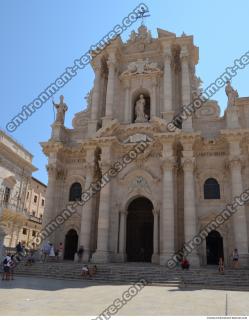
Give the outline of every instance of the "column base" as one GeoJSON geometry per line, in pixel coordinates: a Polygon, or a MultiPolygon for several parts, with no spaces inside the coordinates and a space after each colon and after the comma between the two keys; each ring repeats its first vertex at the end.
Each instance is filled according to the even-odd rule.
{"type": "Polygon", "coordinates": [[[151,262],[155,264],[159,264],[160,260],[160,258],[159,254],[155,253],[157,254],[153,254],[152,257],[151,262]]]}
{"type": "Polygon", "coordinates": [[[106,116],[102,118],[102,127],[105,127],[106,126],[113,120],[111,116],[106,116]]]}
{"type": "Polygon", "coordinates": [[[96,120],[89,120],[88,123],[88,135],[90,136],[94,134],[97,130],[98,125],[98,121],[96,120]]]}
{"type": "Polygon", "coordinates": [[[159,258],[159,262],[161,266],[162,265],[169,268],[169,269],[173,269],[176,265],[175,261],[173,260],[174,254],[173,252],[169,253],[164,253],[160,254],[159,258]]]}
{"type": "Polygon", "coordinates": [[[186,257],[189,262],[190,266],[190,268],[193,267],[200,267],[200,259],[198,255],[196,254],[198,253],[193,253],[186,256],[186,257]]]}
{"type": "Polygon", "coordinates": [[[168,123],[172,121],[174,116],[174,111],[168,111],[166,112],[162,112],[161,115],[162,113],[162,118],[168,123]]]}
{"type": "Polygon", "coordinates": [[[114,260],[116,261],[114,262],[126,262],[127,261],[127,257],[126,253],[117,253],[119,254],[115,254],[114,260]]]}
{"type": "Polygon", "coordinates": [[[87,263],[90,261],[90,250],[88,250],[84,249],[83,257],[82,258],[82,262],[87,263]]]}
{"type": "Polygon", "coordinates": [[[110,253],[106,251],[96,251],[93,255],[91,261],[93,263],[107,263],[111,261],[110,253]]]}

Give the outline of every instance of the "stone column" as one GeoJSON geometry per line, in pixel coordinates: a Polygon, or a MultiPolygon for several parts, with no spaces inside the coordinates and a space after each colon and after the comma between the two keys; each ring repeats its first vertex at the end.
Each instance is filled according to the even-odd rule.
{"type": "MultiPolygon", "coordinates": [[[[105,183],[104,187],[102,187],[100,194],[99,207],[98,230],[97,243],[97,247],[96,251],[93,256],[93,261],[97,263],[103,263],[109,261],[109,228],[110,212],[111,204],[110,206],[111,192],[111,181],[105,183]]],[[[102,147],[101,160],[102,182],[107,181],[103,177],[106,171],[110,169],[111,159],[111,145],[106,145],[102,147]]]]}
{"type": "Polygon", "coordinates": [[[197,219],[196,214],[195,191],[195,185],[194,174],[195,160],[192,148],[194,140],[186,141],[182,140],[183,148],[183,154],[182,163],[184,174],[184,230],[186,250],[188,254],[188,258],[191,266],[200,266],[199,258],[197,254],[197,250],[195,249],[195,245],[189,243],[197,234],[197,219]]]}
{"type": "Polygon", "coordinates": [[[172,101],[172,72],[171,61],[172,57],[171,48],[169,44],[165,45],[163,49],[164,57],[164,70],[163,87],[164,93],[163,97],[164,99],[163,114],[163,118],[168,122],[172,120],[174,114],[173,110],[172,101]]]}
{"type": "Polygon", "coordinates": [[[92,96],[91,109],[91,120],[95,121],[98,117],[98,112],[100,95],[101,79],[101,65],[99,61],[97,65],[96,63],[94,66],[95,76],[93,92],[92,96]]]}
{"type": "Polygon", "coordinates": [[[159,214],[158,210],[153,210],[154,221],[153,226],[153,250],[152,263],[158,263],[159,261],[159,220],[159,214]]]}
{"type": "MultiPolygon", "coordinates": [[[[84,247],[83,261],[88,263],[90,255],[91,251],[91,243],[92,227],[93,205],[93,201],[92,196],[84,205],[82,208],[81,218],[80,241],[80,246],[84,247]]],[[[84,170],[86,177],[84,190],[87,190],[93,181],[94,179],[94,153],[95,149],[93,148],[94,149],[89,149],[87,150],[86,159],[86,163],[84,166],[84,170]]]]}
{"type": "Polygon", "coordinates": [[[98,60],[96,60],[93,65],[94,66],[95,76],[93,91],[92,95],[91,108],[91,118],[88,122],[88,131],[90,135],[95,133],[97,130],[98,118],[99,106],[100,102],[101,82],[101,62],[98,60]]]}
{"type": "MultiPolygon", "coordinates": [[[[189,55],[188,50],[186,46],[183,46],[181,50],[180,59],[181,57],[181,64],[182,84],[182,107],[187,106],[191,103],[191,85],[190,81],[189,64],[189,55]]],[[[182,126],[182,130],[185,131],[193,131],[192,124],[192,115],[191,115],[185,120],[183,120],[182,126]]]]}
{"type": "Polygon", "coordinates": [[[115,54],[116,53],[112,52],[109,54],[109,58],[107,62],[109,72],[108,73],[107,91],[106,98],[106,105],[105,116],[103,119],[103,126],[104,126],[110,122],[108,121],[111,121],[113,117],[113,109],[114,95],[115,75],[115,67],[116,61],[115,54]]]}
{"type": "MultiPolygon", "coordinates": [[[[46,191],[46,197],[44,212],[42,222],[42,228],[44,228],[47,224],[51,222],[55,214],[57,204],[55,200],[56,192],[56,184],[57,172],[57,167],[56,163],[51,163],[47,165],[48,179],[48,183],[46,191]]],[[[48,238],[44,241],[49,241],[47,240],[53,241],[54,237],[53,238],[53,234],[52,234],[48,236],[48,238]]]]}
{"type": "Polygon", "coordinates": [[[175,163],[175,160],[173,154],[173,139],[165,140],[163,141],[161,137],[161,140],[163,144],[163,151],[162,174],[162,207],[160,223],[161,223],[160,242],[160,265],[167,265],[167,261],[172,258],[175,250],[174,243],[174,176],[173,172],[175,163]]]}
{"type": "Polygon", "coordinates": [[[128,79],[124,80],[125,97],[125,101],[124,108],[125,108],[124,113],[124,119],[125,123],[129,123],[131,122],[132,114],[131,106],[130,95],[130,81],[131,80],[128,79]]]}
{"type": "MultiPolygon", "coordinates": [[[[237,206],[236,211],[233,216],[233,222],[234,236],[235,246],[238,250],[240,258],[240,264],[243,266],[248,266],[249,259],[248,250],[247,222],[246,219],[245,206],[243,205],[241,206],[237,206]]],[[[239,197],[243,191],[243,184],[241,170],[241,162],[240,158],[241,158],[240,150],[239,141],[233,141],[232,137],[228,137],[229,141],[230,157],[230,171],[232,187],[232,198],[239,197]]]]}
{"type": "Polygon", "coordinates": [[[126,260],[126,222],[127,214],[125,211],[121,211],[120,214],[120,222],[119,239],[119,254],[121,262],[126,260]]]}
{"type": "Polygon", "coordinates": [[[150,114],[150,118],[154,117],[155,115],[156,117],[156,96],[157,82],[157,78],[153,78],[152,81],[152,90],[151,99],[150,114]]]}

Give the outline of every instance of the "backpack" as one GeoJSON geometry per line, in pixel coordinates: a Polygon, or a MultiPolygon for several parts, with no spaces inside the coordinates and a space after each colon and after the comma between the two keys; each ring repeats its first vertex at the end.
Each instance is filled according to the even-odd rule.
{"type": "Polygon", "coordinates": [[[3,265],[6,266],[8,262],[8,261],[7,257],[6,257],[3,262],[3,265]]]}

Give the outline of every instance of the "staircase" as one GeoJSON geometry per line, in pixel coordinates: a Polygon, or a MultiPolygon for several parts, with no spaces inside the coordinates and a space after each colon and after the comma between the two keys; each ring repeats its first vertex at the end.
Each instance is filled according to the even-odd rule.
{"type": "Polygon", "coordinates": [[[91,279],[81,277],[81,272],[82,264],[71,262],[52,262],[42,263],[38,262],[31,266],[25,266],[22,262],[17,266],[15,273],[20,275],[61,279],[66,279],[97,282],[100,283],[113,283],[117,284],[128,283],[130,284],[138,281],[142,279],[146,280],[150,285],[156,285],[180,287],[195,287],[225,289],[230,289],[249,290],[249,269],[244,269],[235,270],[231,269],[226,269],[224,275],[218,273],[217,268],[209,268],[205,267],[192,269],[183,271],[179,269],[169,270],[162,266],[146,263],[101,264],[97,265],[97,274],[91,279]]]}

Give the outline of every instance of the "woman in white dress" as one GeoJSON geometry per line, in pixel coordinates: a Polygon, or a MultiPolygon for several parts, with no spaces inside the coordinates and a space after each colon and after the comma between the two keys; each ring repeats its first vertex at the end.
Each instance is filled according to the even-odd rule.
{"type": "Polygon", "coordinates": [[[51,244],[50,243],[51,248],[50,246],[50,251],[49,256],[51,257],[55,257],[55,255],[54,246],[51,244]]]}

